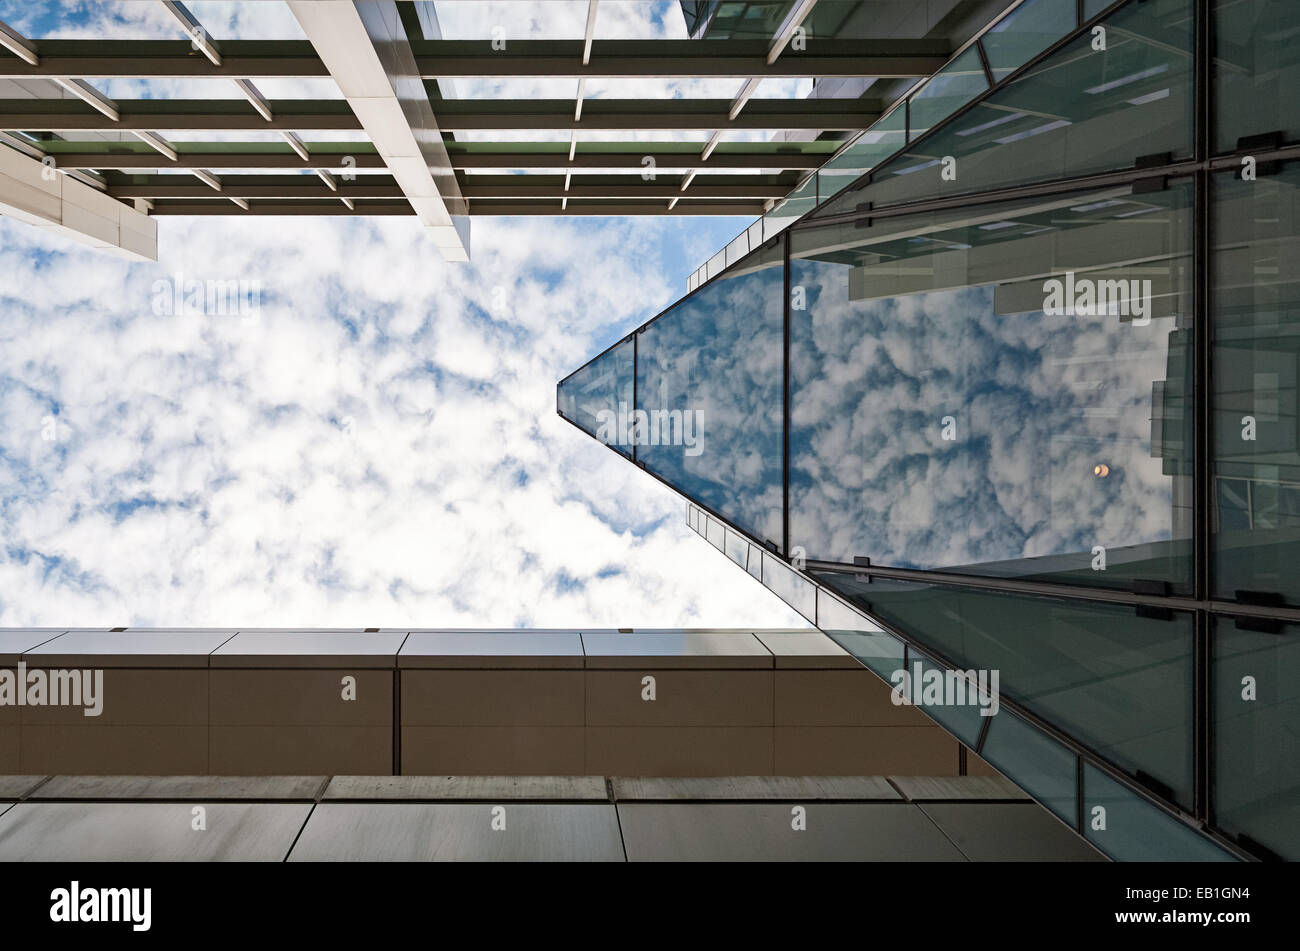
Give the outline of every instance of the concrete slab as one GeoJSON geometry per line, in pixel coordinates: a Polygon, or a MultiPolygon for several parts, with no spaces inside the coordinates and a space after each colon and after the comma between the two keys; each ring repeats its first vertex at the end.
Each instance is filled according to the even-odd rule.
{"type": "Polygon", "coordinates": [[[965,857],[916,806],[904,803],[786,803],[750,804],[620,803],[617,808],[629,861],[966,861],[965,857]],[[794,808],[805,809],[806,829],[794,830],[794,808]]]}
{"type": "Polygon", "coordinates": [[[899,801],[903,797],[883,777],[781,777],[756,776],[709,778],[615,777],[611,779],[616,801],[687,801],[766,800],[814,801],[818,800],[899,801]]]}
{"type": "Polygon", "coordinates": [[[426,801],[448,800],[459,801],[540,800],[555,801],[608,801],[604,777],[592,776],[336,776],[331,779],[322,800],[382,801],[401,800],[426,801]]]}
{"type": "Polygon", "coordinates": [[[207,667],[209,654],[232,636],[233,631],[198,632],[188,631],[128,631],[119,632],[105,631],[70,631],[24,652],[23,659],[29,667],[207,667]]]}
{"type": "Polygon", "coordinates": [[[917,807],[933,820],[955,845],[972,861],[1029,861],[1038,862],[1061,861],[1107,861],[1104,856],[1044,809],[1033,803],[925,803],[917,807]]]}
{"type": "Polygon", "coordinates": [[[584,657],[581,637],[578,632],[498,631],[494,632],[414,632],[409,635],[402,647],[398,659],[399,666],[405,668],[482,669],[504,669],[583,668],[584,657]]]}
{"type": "Polygon", "coordinates": [[[675,668],[700,669],[711,668],[736,669],[773,667],[772,655],[753,634],[740,632],[680,632],[655,631],[628,633],[582,633],[587,669],[634,668],[659,669],[675,668]]]}
{"type": "Polygon", "coordinates": [[[862,665],[850,654],[834,641],[818,630],[784,632],[755,632],[755,636],[774,655],[776,669],[862,669],[862,665]]]}
{"type": "Polygon", "coordinates": [[[82,803],[20,802],[0,816],[0,861],[282,861],[312,807],[308,804],[213,803],[204,805],[206,830],[194,830],[194,803],[82,803]]]}
{"type": "Polygon", "coordinates": [[[55,776],[32,796],[36,800],[277,800],[313,801],[327,778],[320,776],[55,776]]]}
{"type": "Polygon", "coordinates": [[[11,666],[15,665],[19,659],[19,655],[40,645],[64,633],[63,629],[42,631],[38,630],[8,630],[0,631],[0,665],[11,666]]]}
{"type": "Polygon", "coordinates": [[[294,848],[289,861],[623,861],[624,855],[613,805],[581,804],[386,804],[332,803],[318,805],[294,848]]]}
{"type": "Polygon", "coordinates": [[[20,799],[41,783],[47,777],[38,775],[13,775],[9,776],[0,776],[0,800],[13,800],[20,799]]]}
{"type": "Polygon", "coordinates": [[[392,669],[396,664],[396,655],[406,637],[404,633],[291,631],[257,632],[242,630],[209,657],[211,667],[260,668],[277,667],[300,668],[335,668],[364,667],[392,669]]]}
{"type": "Polygon", "coordinates": [[[925,801],[1031,801],[1031,797],[1013,783],[1000,776],[967,776],[948,777],[922,776],[889,776],[889,780],[910,800],[925,801]]]}

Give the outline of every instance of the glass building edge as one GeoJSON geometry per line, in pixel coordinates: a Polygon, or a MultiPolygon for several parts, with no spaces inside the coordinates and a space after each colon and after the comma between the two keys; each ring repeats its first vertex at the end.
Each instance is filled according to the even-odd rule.
{"type": "MultiPolygon", "coordinates": [[[[900,113],[904,116],[903,143],[896,152],[887,153],[875,166],[891,159],[914,143],[908,129],[906,117],[911,98],[920,92],[935,76],[931,76],[914,84],[896,100],[882,109],[880,118],[869,128],[854,135],[839,149],[829,156],[821,168],[814,170],[809,176],[817,181],[818,193],[817,205],[782,228],[790,227],[813,215],[819,206],[859,183],[861,176],[823,196],[820,191],[820,177],[831,163],[845,155],[867,135],[873,134],[883,123],[900,113]]],[[[1036,0],[1013,0],[973,36],[958,46],[937,73],[949,68],[968,51],[974,51],[987,64],[989,59],[982,46],[983,38],[1034,4],[1036,0]]],[[[1085,16],[1083,22],[1070,18],[1066,32],[1057,36],[1057,40],[1063,39],[1093,19],[1106,15],[1131,0],[1111,0],[1095,13],[1085,16]]],[[[1052,47],[1051,43],[1013,69],[1004,71],[1004,76],[994,78],[987,90],[975,99],[997,88],[1026,65],[1033,62],[1052,47]]],[[[711,258],[688,276],[687,289],[690,293],[716,275],[707,273],[711,258]]],[[[746,232],[742,232],[717,254],[722,254],[746,232]]],[[[808,179],[801,179],[791,193],[805,187],[808,179]]],[[[1051,0],[1070,4],[1072,13],[1077,0],[1051,0]]],[[[762,223],[772,212],[768,212],[757,220],[762,223]]],[[[871,174],[868,169],[863,176],[871,174]]]]}
{"type": "MultiPolygon", "coordinates": [[[[847,651],[892,688],[890,675],[911,652],[946,671],[963,669],[929,645],[921,643],[879,618],[870,615],[818,581],[788,567],[789,572],[801,575],[816,591],[818,610],[811,618],[764,577],[760,583],[847,651]],[[823,628],[820,623],[822,599],[827,599],[828,610],[861,620],[863,629],[823,628]],[[896,654],[887,649],[880,655],[887,663],[872,663],[872,658],[860,656],[860,648],[854,638],[864,636],[879,640],[880,645],[893,645],[896,654]]],[[[1004,699],[1002,712],[990,718],[989,733],[1003,711],[1051,745],[1070,752],[1086,768],[1091,768],[1131,799],[1171,823],[1170,828],[1204,843],[1200,848],[1205,856],[1221,854],[1226,860],[1250,860],[1258,858],[1227,833],[1200,823],[1184,811],[1161,799],[1119,768],[1016,702],[1004,699]]],[[[1055,797],[1026,788],[1027,792],[1066,824],[1071,825],[1055,797]]],[[[1128,854],[1126,849],[1117,849],[1107,840],[1088,839],[1092,844],[1110,857],[1119,859],[1128,854]]],[[[946,722],[936,719],[924,708],[924,713],[963,745],[971,745],[946,722]]],[[[700,522],[712,518],[723,531],[736,528],[698,508],[700,522]]],[[[972,749],[982,756],[983,735],[980,744],[972,749]]],[[[706,538],[716,548],[725,555],[721,545],[706,538]]],[[[1009,779],[1018,781],[1015,772],[1006,772],[1009,779]]],[[[692,526],[704,538],[705,533],[692,526]]]]}
{"type": "MultiPolygon", "coordinates": [[[[1021,193],[1056,194],[1070,189],[1105,184],[1151,182],[1172,174],[1195,174],[1199,189],[1205,184],[1204,196],[1213,196],[1214,188],[1206,181],[1212,171],[1237,170],[1244,153],[1251,152],[1264,164],[1300,158],[1300,146],[1272,141],[1263,144],[1257,149],[1246,150],[1239,146],[1235,153],[1215,152],[1215,135],[1207,133],[1211,143],[1208,153],[1203,152],[1191,160],[1143,169],[1125,169],[1104,177],[1108,181],[1102,182],[1093,177],[1037,182],[1029,186],[999,189],[976,195],[973,200],[982,201],[1001,200],[1021,193]]],[[[1271,608],[1242,601],[1236,603],[1213,599],[1225,596],[1219,589],[1196,593],[1194,599],[1168,598],[1169,604],[1196,611],[1201,623],[1198,627],[1208,629],[1213,621],[1230,622],[1233,616],[1244,617],[1253,623],[1268,623],[1268,616],[1294,623],[1294,609],[1271,608]]],[[[1196,314],[1199,346],[1211,345],[1210,334],[1213,306],[1211,299],[1202,296],[1196,314]]],[[[1214,443],[1204,444],[1204,451],[1197,454],[1197,480],[1202,486],[1207,478],[1201,471],[1211,472],[1213,464],[1210,452],[1214,443]]],[[[1198,248],[1197,294],[1203,295],[1206,281],[1205,272],[1212,258],[1198,248]]],[[[1090,18],[1105,16],[1124,4],[1101,4],[1089,2],[1090,18]]],[[[1216,825],[1214,834],[1222,836],[1234,834],[1244,835],[1252,831],[1234,823],[1228,832],[1225,823],[1216,825]]],[[[1213,823],[1216,815],[1213,800],[1209,804],[1197,803],[1197,818],[1208,817],[1213,823]]],[[[1139,594],[1141,601],[1158,609],[1163,596],[1158,592],[1139,594]]],[[[891,209],[889,214],[910,215],[925,209],[921,202],[918,206],[891,209]]],[[[1242,843],[1239,852],[1247,856],[1267,857],[1264,851],[1242,843]]],[[[1225,781],[1222,775],[1216,776],[1211,761],[1209,782],[1215,789],[1225,781]]],[[[1208,60],[1201,47],[1197,52],[1201,72],[1206,71],[1208,60]]],[[[1197,197],[1198,215],[1203,215],[1209,199],[1197,197]]],[[[797,222],[787,236],[810,226],[805,222],[797,222]]],[[[1197,409],[1198,432],[1208,411],[1197,409]]],[[[1197,4],[1198,13],[1219,7],[1214,4],[1197,4]]],[[[1197,115],[1215,118],[1204,109],[1199,109],[1197,115]]],[[[1200,524],[1206,524],[1207,514],[1202,509],[1200,524]]],[[[1197,567],[1198,573],[1203,569],[1203,562],[1198,555],[1197,567]]],[[[1270,73],[1255,81],[1272,81],[1270,73]]],[[[1198,528],[1197,545],[1205,529],[1198,528]]],[[[1202,682],[1203,672],[1197,672],[1197,684],[1202,682]]],[[[1254,8],[1264,5],[1257,0],[1250,5],[1254,8]]],[[[1197,378],[1203,382],[1207,378],[1201,377],[1198,363],[1197,378]]],[[[1094,597],[1076,591],[1076,597],[1094,597]]],[[[1067,594],[1056,593],[1052,597],[1071,597],[1067,594]]],[[[971,576],[978,588],[979,576],[971,576]]],[[[1212,278],[1207,285],[1212,289],[1215,285],[1212,278]]],[[[989,584],[989,590],[995,590],[997,586],[989,584]]],[[[1230,144],[1217,146],[1226,150],[1230,144]]],[[[1092,599],[1105,601],[1105,596],[1092,599]]],[[[861,213],[849,217],[862,218],[861,213]]],[[[1257,843],[1260,839],[1256,834],[1253,838],[1257,843]]],[[[1225,104],[1219,103],[1220,112],[1225,104]]],[[[1202,716],[1198,705],[1198,717],[1202,716]]]]}

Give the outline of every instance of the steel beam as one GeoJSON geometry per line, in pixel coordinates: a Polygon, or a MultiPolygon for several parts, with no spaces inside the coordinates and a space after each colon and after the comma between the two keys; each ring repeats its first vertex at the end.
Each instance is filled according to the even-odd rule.
{"type": "MultiPolygon", "coordinates": [[[[947,41],[915,39],[849,41],[821,38],[805,52],[787,50],[769,64],[770,45],[762,41],[705,40],[597,40],[592,43],[588,62],[583,63],[584,40],[511,40],[507,50],[492,51],[484,40],[426,40],[411,45],[418,74],[425,79],[490,78],[839,78],[874,77],[887,79],[928,77],[944,65],[952,51],[947,41]]],[[[222,40],[219,66],[195,54],[188,41],[156,40],[50,40],[41,40],[36,64],[21,56],[0,56],[0,78],[19,79],[65,77],[89,79],[130,78],[321,78],[330,73],[310,44],[302,41],[222,40]]]]}
{"type": "MultiPolygon", "coordinates": [[[[288,0],[288,5],[337,84],[355,116],[447,260],[469,261],[469,226],[465,205],[429,98],[420,77],[396,3],[391,0],[320,0],[288,0]]],[[[278,121],[282,110],[271,104],[278,121]]],[[[337,201],[333,207],[353,212],[337,201]]]]}
{"type": "MultiPolygon", "coordinates": [[[[760,169],[812,170],[822,167],[828,155],[821,153],[755,151],[713,153],[706,161],[695,153],[659,152],[576,152],[572,161],[565,152],[451,152],[449,156],[454,169],[613,169],[642,170],[644,158],[650,157],[659,171],[683,170],[760,169]]],[[[386,169],[383,158],[372,152],[313,152],[305,159],[291,152],[264,152],[196,151],[180,151],[176,162],[160,160],[159,155],[146,152],[50,152],[59,169],[145,170],[160,168],[250,169],[324,169],[332,171],[386,169]]]]}

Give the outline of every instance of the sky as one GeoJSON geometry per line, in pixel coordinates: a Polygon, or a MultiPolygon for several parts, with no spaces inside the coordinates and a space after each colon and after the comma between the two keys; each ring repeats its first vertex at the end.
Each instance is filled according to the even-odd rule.
{"type": "MultiPolygon", "coordinates": [[[[677,627],[807,626],[790,609],[685,526],[685,500],[556,416],[555,383],[594,354],[681,296],[688,274],[749,222],[732,218],[474,218],[471,264],[446,264],[414,218],[162,218],[157,263],[129,263],[5,218],[0,223],[0,626],[677,627]],[[195,281],[244,282],[246,313],[177,307],[173,287],[195,281]]],[[[123,36],[174,35],[154,3],[4,4],[0,18],[35,35],[73,35],[95,23],[123,36]]],[[[249,9],[279,4],[195,3],[189,5],[217,38],[249,29],[249,9]]],[[[609,27],[673,36],[675,4],[643,3],[609,27]]],[[[467,31],[503,16],[520,32],[532,21],[486,3],[446,5],[448,21],[467,31]]],[[[532,4],[565,17],[586,4],[532,4]]]]}

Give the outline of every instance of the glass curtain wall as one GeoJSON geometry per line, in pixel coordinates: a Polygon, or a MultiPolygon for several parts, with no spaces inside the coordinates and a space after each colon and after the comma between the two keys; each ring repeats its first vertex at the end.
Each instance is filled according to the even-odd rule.
{"type": "MultiPolygon", "coordinates": [[[[722,547],[765,580],[770,560],[806,614],[852,650],[864,637],[822,617],[824,600],[879,622],[863,661],[883,675],[910,652],[936,668],[1000,670],[1004,708],[971,739],[969,722],[951,719],[968,743],[1115,858],[1300,857],[1300,358],[1300,18],[1293,0],[1092,0],[1082,3],[1026,3],[1023,23],[1069,35],[1027,62],[1012,44],[985,43],[989,70],[1007,77],[874,166],[813,209],[776,240],[726,270],[559,386],[561,414],[591,433],[590,412],[629,391],[639,411],[702,410],[703,453],[660,442],[618,449],[697,504],[696,525],[725,524],[744,538],[722,547]],[[1092,826],[1096,807],[1112,813],[1110,832],[1092,826]]],[[[954,69],[949,85],[958,98],[979,82],[974,70],[954,69]]]]}

